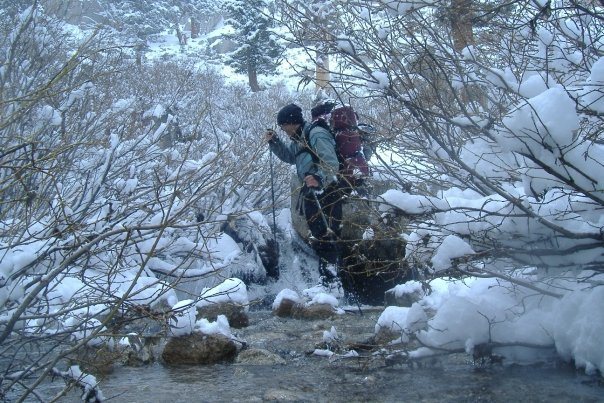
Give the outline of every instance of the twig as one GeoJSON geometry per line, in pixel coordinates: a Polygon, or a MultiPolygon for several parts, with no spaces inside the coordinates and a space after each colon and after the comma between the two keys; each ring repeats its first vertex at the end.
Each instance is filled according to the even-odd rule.
{"type": "Polygon", "coordinates": [[[94,376],[81,372],[78,366],[72,366],[68,371],[61,371],[56,368],[52,368],[52,373],[54,376],[58,376],[64,379],[68,385],[72,384],[82,389],[82,393],[81,400],[86,402],[97,403],[101,403],[104,401],[104,397],[94,376]]]}

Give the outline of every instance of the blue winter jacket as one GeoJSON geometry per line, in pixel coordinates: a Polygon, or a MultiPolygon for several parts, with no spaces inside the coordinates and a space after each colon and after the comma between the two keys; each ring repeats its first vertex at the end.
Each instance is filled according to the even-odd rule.
{"type": "Polygon", "coordinates": [[[337,183],[337,175],[339,168],[339,164],[335,149],[335,141],[331,133],[323,127],[319,126],[311,127],[311,123],[305,122],[296,137],[286,144],[275,135],[269,143],[271,151],[281,160],[287,163],[295,164],[298,177],[303,181],[304,177],[309,174],[316,175],[321,181],[324,187],[337,183]],[[313,163],[312,155],[305,149],[306,137],[305,133],[310,130],[308,137],[311,149],[315,152],[319,159],[317,164],[313,163]]]}

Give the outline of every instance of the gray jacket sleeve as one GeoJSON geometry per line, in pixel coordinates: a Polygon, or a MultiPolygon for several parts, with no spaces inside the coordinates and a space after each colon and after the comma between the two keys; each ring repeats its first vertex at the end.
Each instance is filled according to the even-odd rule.
{"type": "Polygon", "coordinates": [[[295,156],[296,158],[295,152],[292,148],[292,144],[286,145],[281,139],[276,136],[275,135],[269,143],[270,150],[282,161],[291,164],[295,164],[295,156]]]}
{"type": "Polygon", "coordinates": [[[337,174],[339,170],[339,162],[335,150],[335,141],[331,133],[319,126],[312,128],[309,134],[310,145],[320,159],[315,174],[322,178],[324,187],[338,181],[337,174]]]}

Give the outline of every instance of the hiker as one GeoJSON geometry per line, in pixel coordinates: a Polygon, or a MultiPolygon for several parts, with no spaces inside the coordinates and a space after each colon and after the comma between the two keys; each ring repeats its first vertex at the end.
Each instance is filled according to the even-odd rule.
{"type": "Polygon", "coordinates": [[[271,151],[281,160],[296,166],[297,174],[303,185],[301,192],[301,211],[304,215],[311,234],[311,244],[320,259],[319,272],[322,284],[329,288],[340,285],[338,274],[338,263],[339,257],[337,241],[341,232],[342,209],[342,199],[338,184],[338,175],[339,164],[335,149],[335,142],[325,121],[319,120],[312,124],[304,120],[301,108],[295,104],[290,104],[283,107],[277,114],[277,124],[288,136],[291,141],[287,144],[277,137],[273,130],[267,130],[265,137],[269,144],[271,151]]]}

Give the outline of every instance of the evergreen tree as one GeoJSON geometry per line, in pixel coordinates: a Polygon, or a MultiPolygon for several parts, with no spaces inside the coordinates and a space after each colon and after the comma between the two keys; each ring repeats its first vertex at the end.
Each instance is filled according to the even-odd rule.
{"type": "Polygon", "coordinates": [[[225,4],[229,17],[228,23],[233,27],[233,33],[228,37],[237,45],[237,49],[230,54],[227,61],[237,72],[247,74],[252,91],[259,91],[260,87],[258,83],[257,74],[262,73],[266,74],[274,72],[276,68],[283,49],[272,29],[273,23],[267,12],[271,1],[263,0],[232,0],[225,4]]]}
{"type": "Polygon", "coordinates": [[[145,38],[150,35],[157,34],[166,29],[173,27],[177,24],[185,17],[197,17],[215,12],[219,6],[214,2],[207,0],[126,0],[119,2],[102,1],[98,3],[105,9],[100,14],[124,31],[129,35],[141,38],[145,38]]]}

